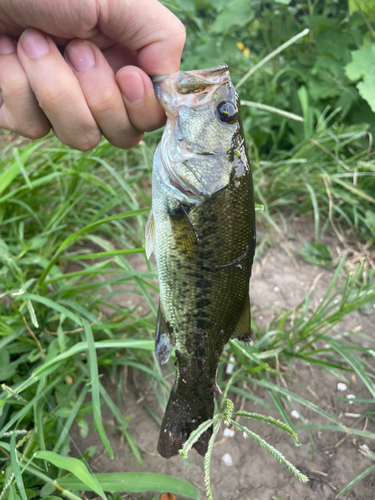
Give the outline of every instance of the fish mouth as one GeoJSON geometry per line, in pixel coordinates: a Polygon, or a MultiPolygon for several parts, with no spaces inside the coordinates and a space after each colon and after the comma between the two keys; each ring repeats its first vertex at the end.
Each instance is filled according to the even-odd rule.
{"type": "Polygon", "coordinates": [[[177,113],[178,108],[182,105],[193,107],[203,106],[209,102],[217,88],[230,81],[229,68],[225,63],[218,66],[206,69],[187,71],[180,71],[176,73],[167,75],[162,75],[151,77],[154,85],[154,89],[158,100],[164,109],[169,119],[173,120],[177,113]]]}

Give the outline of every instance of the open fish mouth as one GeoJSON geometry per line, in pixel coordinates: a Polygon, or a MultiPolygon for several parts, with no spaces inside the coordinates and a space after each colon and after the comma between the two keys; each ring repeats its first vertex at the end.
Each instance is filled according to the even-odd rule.
{"type": "Polygon", "coordinates": [[[169,119],[173,120],[176,115],[176,111],[182,104],[191,107],[195,107],[206,104],[211,100],[212,96],[218,87],[230,81],[229,69],[225,63],[215,67],[201,70],[187,71],[180,71],[175,74],[155,76],[151,78],[153,82],[156,95],[160,103],[164,108],[169,119]]]}

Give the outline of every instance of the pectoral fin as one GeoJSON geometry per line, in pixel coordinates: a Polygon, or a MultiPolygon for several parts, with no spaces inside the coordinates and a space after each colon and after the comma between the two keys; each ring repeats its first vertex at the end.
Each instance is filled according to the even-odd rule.
{"type": "Polygon", "coordinates": [[[152,210],[151,209],[147,222],[145,232],[145,250],[147,258],[148,259],[150,259],[150,257],[154,250],[155,244],[155,224],[152,210]]]}
{"type": "Polygon", "coordinates": [[[164,364],[168,361],[172,351],[174,343],[173,334],[173,330],[165,318],[163,307],[160,302],[158,312],[156,328],[155,349],[156,358],[157,358],[160,364],[164,364]]]}
{"type": "Polygon", "coordinates": [[[184,252],[189,253],[196,250],[198,241],[198,237],[191,222],[186,207],[180,206],[174,213],[170,213],[171,220],[172,224],[172,229],[175,241],[178,248],[179,252],[184,253],[184,252]]]}
{"type": "Polygon", "coordinates": [[[238,321],[235,329],[231,337],[232,339],[236,339],[236,338],[240,340],[249,341],[251,336],[251,320],[250,305],[249,296],[247,296],[244,305],[241,315],[238,321]]]}

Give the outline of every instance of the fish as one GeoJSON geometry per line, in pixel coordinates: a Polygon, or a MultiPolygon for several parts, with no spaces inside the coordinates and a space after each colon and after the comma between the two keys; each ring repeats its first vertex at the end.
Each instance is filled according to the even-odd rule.
{"type": "MultiPolygon", "coordinates": [[[[154,156],[152,179],[152,208],[147,222],[145,234],[145,248],[148,259],[154,252],[159,275],[160,297],[155,336],[155,353],[160,364],[166,364],[174,347],[177,368],[175,380],[161,426],[157,449],[162,457],[169,458],[177,454],[190,435],[199,425],[213,417],[215,396],[218,390],[216,378],[220,357],[227,342],[231,339],[249,340],[251,333],[249,283],[256,242],[255,213],[253,181],[247,153],[240,113],[240,101],[230,78],[228,65],[222,65],[204,70],[182,71],[153,79],[155,93],[167,116],[166,126],[154,156]]],[[[199,454],[205,455],[212,432],[209,427],[193,445],[199,454]]]]}

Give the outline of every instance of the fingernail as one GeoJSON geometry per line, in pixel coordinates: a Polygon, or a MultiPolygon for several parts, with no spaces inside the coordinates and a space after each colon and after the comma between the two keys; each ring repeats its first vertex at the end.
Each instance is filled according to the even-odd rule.
{"type": "Polygon", "coordinates": [[[81,42],[77,42],[68,46],[66,50],[66,56],[69,62],[77,72],[84,72],[95,65],[95,58],[94,53],[89,45],[85,43],[81,42]]]}
{"type": "Polygon", "coordinates": [[[144,99],[145,95],[145,89],[143,81],[140,75],[136,72],[126,72],[121,75],[120,86],[122,92],[127,100],[132,104],[137,104],[141,103],[144,99]]]}
{"type": "Polygon", "coordinates": [[[49,44],[46,37],[41,33],[37,31],[31,30],[26,30],[21,37],[20,41],[25,52],[29,58],[34,59],[38,59],[45,55],[49,52],[50,48],[49,44]]]}
{"type": "Polygon", "coordinates": [[[1,37],[0,40],[0,54],[3,55],[7,55],[15,52],[16,51],[16,47],[14,41],[7,37],[1,37]]]}

